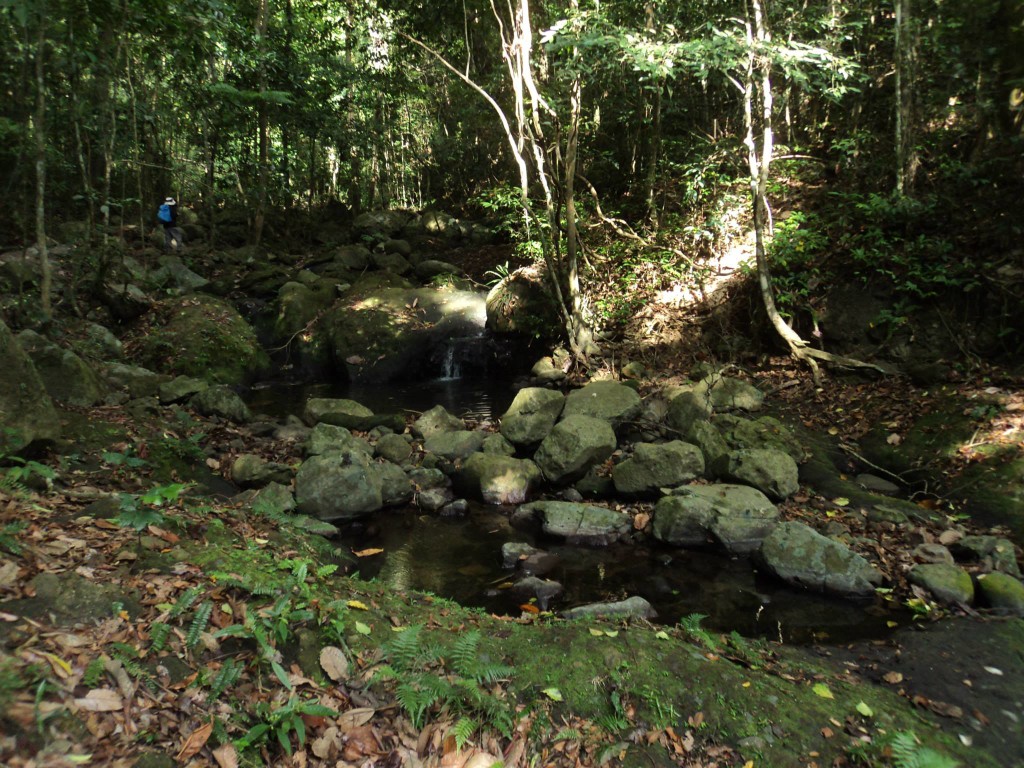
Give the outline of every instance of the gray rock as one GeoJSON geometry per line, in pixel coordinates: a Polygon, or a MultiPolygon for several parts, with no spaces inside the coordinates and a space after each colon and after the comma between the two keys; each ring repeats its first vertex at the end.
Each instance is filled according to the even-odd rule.
{"type": "Polygon", "coordinates": [[[567,619],[578,619],[602,617],[609,618],[636,618],[651,619],[656,617],[657,613],[648,601],[638,596],[634,596],[622,601],[584,605],[561,612],[561,616],[567,619]]]}
{"type": "Polygon", "coordinates": [[[855,480],[862,487],[869,491],[889,495],[895,495],[901,492],[901,488],[893,482],[869,473],[858,474],[855,480]]]}
{"type": "Polygon", "coordinates": [[[283,484],[272,481],[254,494],[251,504],[251,509],[256,513],[271,515],[293,512],[296,508],[295,498],[290,488],[283,484]]]}
{"type": "Polygon", "coordinates": [[[712,410],[709,400],[704,396],[691,391],[684,391],[672,397],[669,401],[665,419],[667,425],[677,432],[683,435],[688,435],[696,423],[710,418],[712,410]]]}
{"type": "Polygon", "coordinates": [[[396,506],[406,504],[413,500],[415,490],[412,482],[403,470],[398,465],[387,462],[371,465],[378,475],[380,481],[382,504],[386,506],[396,506]]]}
{"type": "Polygon", "coordinates": [[[954,565],[945,563],[916,564],[908,573],[908,580],[913,584],[923,587],[933,594],[938,600],[948,603],[969,605],[974,601],[974,587],[970,574],[954,565]]]}
{"type": "Polygon", "coordinates": [[[135,284],[109,280],[100,287],[98,297],[116,319],[123,322],[127,322],[139,318],[151,308],[153,303],[144,291],[135,284]]]}
{"type": "Polygon", "coordinates": [[[710,471],[726,457],[730,449],[716,426],[708,420],[699,419],[693,421],[684,435],[686,441],[695,445],[701,450],[707,471],[710,471]]]}
{"type": "Polygon", "coordinates": [[[981,598],[991,608],[999,612],[1020,616],[1024,616],[1024,584],[1019,580],[1005,573],[995,572],[978,576],[978,586],[981,598]]]}
{"type": "Polygon", "coordinates": [[[408,258],[412,253],[412,248],[409,242],[403,239],[390,239],[383,242],[381,246],[382,250],[387,253],[396,253],[408,258]]]}
{"type": "Polygon", "coordinates": [[[408,472],[408,477],[417,489],[422,490],[433,488],[447,487],[449,481],[446,475],[441,471],[434,468],[419,467],[408,472]]]}
{"type": "Polygon", "coordinates": [[[361,452],[369,456],[373,454],[373,448],[364,440],[355,436],[346,428],[320,422],[309,432],[305,447],[306,455],[311,456],[336,451],[346,451],[353,450],[361,452]]]}
{"type": "Polygon", "coordinates": [[[506,542],[502,547],[502,560],[504,568],[514,568],[523,560],[532,555],[541,551],[527,543],[523,542],[506,542]]]}
{"type": "Polygon", "coordinates": [[[17,455],[30,444],[51,442],[60,436],[60,420],[52,401],[28,355],[22,350],[7,325],[0,319],[0,424],[4,425],[0,433],[0,454],[17,455]]]}
{"type": "Polygon", "coordinates": [[[571,486],[583,497],[592,498],[611,498],[615,492],[614,484],[611,476],[600,472],[597,466],[590,468],[585,475],[571,486]]]}
{"type": "Polygon", "coordinates": [[[923,543],[916,546],[912,553],[913,558],[919,563],[932,564],[945,564],[954,565],[954,559],[948,548],[940,544],[934,543],[923,543]]]}
{"type": "Polygon", "coordinates": [[[487,435],[482,444],[481,450],[485,453],[507,456],[514,456],[516,451],[515,446],[499,433],[493,433],[487,435]]]}
{"type": "Polygon", "coordinates": [[[99,403],[106,393],[106,388],[90,365],[71,350],[62,348],[47,338],[31,330],[23,330],[16,337],[18,344],[31,361],[47,393],[55,401],[86,407],[99,403]]]}
{"type": "Polygon", "coordinates": [[[642,410],[642,401],[637,392],[631,387],[615,381],[595,381],[589,383],[582,388],[571,392],[566,396],[561,418],[565,419],[576,416],[585,416],[603,420],[611,424],[615,428],[638,417],[642,410]]]}
{"type": "Polygon", "coordinates": [[[629,516],[604,507],[586,504],[558,501],[540,501],[520,506],[516,515],[530,516],[538,520],[546,534],[566,539],[569,543],[595,545],[605,545],[613,542],[631,529],[631,520],[629,516]]]}
{"type": "Polygon", "coordinates": [[[516,445],[534,445],[539,443],[550,433],[562,411],[565,403],[565,398],[560,392],[538,387],[528,387],[520,390],[506,412],[501,418],[501,434],[516,445]]]}
{"type": "Polygon", "coordinates": [[[335,251],[334,258],[343,268],[356,272],[360,272],[364,270],[369,266],[370,260],[370,252],[365,246],[359,245],[348,245],[342,247],[335,251]]]}
{"type": "Polygon", "coordinates": [[[613,428],[607,421],[584,415],[573,415],[562,419],[541,443],[534,456],[534,460],[547,479],[554,483],[571,482],[582,477],[589,469],[610,457],[617,444],[613,428]]]}
{"type": "Polygon", "coordinates": [[[395,464],[401,465],[410,459],[412,452],[412,448],[409,442],[404,436],[394,433],[382,435],[377,441],[374,448],[377,455],[395,464]]]}
{"type": "Polygon", "coordinates": [[[527,459],[518,459],[498,454],[476,453],[465,461],[458,475],[458,482],[463,491],[490,504],[519,504],[527,500],[532,490],[539,486],[543,478],[541,472],[535,463],[527,459]]]}
{"type": "Polygon", "coordinates": [[[151,275],[151,279],[161,285],[171,284],[182,293],[189,293],[203,289],[209,284],[208,280],[187,267],[179,257],[172,255],[163,255],[158,262],[160,267],[151,275]]]}
{"type": "Polygon", "coordinates": [[[540,610],[548,610],[551,601],[563,592],[563,585],[553,580],[542,579],[535,576],[528,576],[515,582],[513,589],[519,598],[535,599],[537,606],[540,610]]]}
{"type": "Polygon", "coordinates": [[[441,517],[464,517],[468,512],[468,502],[464,499],[457,499],[441,507],[440,513],[441,517]]]}
{"type": "Polygon", "coordinates": [[[714,467],[716,476],[735,482],[749,485],[756,488],[773,500],[782,500],[799,491],[798,468],[796,462],[787,454],[773,449],[742,449],[732,451],[714,467]]]}
{"type": "Polygon", "coordinates": [[[268,462],[255,454],[242,454],[237,456],[231,467],[231,478],[238,485],[243,488],[261,487],[271,483],[284,485],[290,483],[292,475],[291,468],[286,465],[274,462],[268,462]]]}
{"type": "Polygon", "coordinates": [[[466,459],[481,449],[486,434],[478,430],[463,430],[459,431],[447,431],[437,432],[424,440],[424,450],[446,459],[453,460],[466,459]]]}
{"type": "Polygon", "coordinates": [[[659,500],[655,508],[652,531],[656,539],[680,546],[703,546],[710,542],[716,542],[732,553],[747,553],[756,550],[777,524],[780,512],[763,493],[751,487],[726,484],[680,488],[674,493],[659,500]]]}
{"type": "Polygon", "coordinates": [[[804,461],[806,453],[803,447],[790,430],[775,418],[768,416],[761,416],[754,420],[731,414],[720,414],[715,417],[714,421],[730,449],[772,449],[785,452],[798,463],[804,461]]]}
{"type": "Polygon", "coordinates": [[[396,253],[376,253],[371,256],[372,262],[376,268],[388,271],[398,275],[403,275],[409,272],[413,267],[404,256],[396,253]]]}
{"type": "Polygon", "coordinates": [[[957,560],[968,562],[976,562],[981,564],[984,569],[1003,572],[1015,577],[1019,577],[1021,572],[1017,562],[1013,543],[1005,538],[988,535],[973,535],[963,537],[951,546],[952,553],[957,560]]]}
{"type": "Polygon", "coordinates": [[[165,405],[184,402],[193,396],[209,388],[209,383],[202,380],[187,376],[179,376],[159,384],[158,393],[161,404],[165,405]]]}
{"type": "Polygon", "coordinates": [[[189,405],[202,415],[220,417],[239,424],[246,423],[251,420],[252,416],[248,408],[239,396],[229,387],[225,385],[214,385],[194,395],[189,401],[189,405]]]}
{"type": "Polygon", "coordinates": [[[150,397],[158,395],[159,389],[162,384],[172,379],[164,374],[158,374],[148,369],[132,365],[114,362],[103,366],[102,375],[110,387],[127,392],[129,396],[133,398],[150,397]]]}
{"type": "Polygon", "coordinates": [[[538,360],[531,368],[531,377],[536,383],[544,385],[550,385],[563,381],[566,377],[566,373],[556,362],[552,357],[546,356],[538,360]]]}
{"type": "Polygon", "coordinates": [[[657,493],[660,488],[676,486],[699,477],[704,471],[704,459],[699,447],[680,441],[672,441],[667,443],[657,444],[641,443],[636,445],[632,457],[616,465],[613,470],[613,480],[616,490],[620,493],[630,495],[644,495],[657,493]]]}
{"type": "Polygon", "coordinates": [[[322,421],[325,415],[333,413],[340,413],[363,417],[368,417],[373,415],[372,411],[354,400],[344,399],[318,398],[310,398],[304,407],[303,419],[309,426],[313,426],[322,421]]]}
{"type": "Polygon", "coordinates": [[[694,392],[698,397],[707,392],[712,408],[717,410],[728,409],[737,409],[749,411],[759,410],[762,406],[764,398],[764,394],[754,386],[740,379],[716,374],[712,374],[701,380],[694,388],[694,392]]]}
{"type": "Polygon", "coordinates": [[[303,462],[296,475],[296,498],[298,511],[329,521],[358,519],[382,508],[384,506],[380,473],[373,467],[368,456],[360,451],[336,451],[312,457],[303,462]]]}
{"type": "Polygon", "coordinates": [[[804,524],[796,522],[780,523],[765,539],[758,552],[758,559],[766,570],[785,582],[813,590],[845,595],[870,595],[882,582],[882,574],[867,561],[844,545],[823,536],[804,524]]]}
{"type": "Polygon", "coordinates": [[[421,262],[414,267],[414,272],[417,278],[423,282],[429,282],[435,278],[442,275],[457,275],[461,274],[461,270],[454,265],[444,261],[428,259],[421,262]]]}
{"type": "Polygon", "coordinates": [[[441,432],[460,431],[467,429],[463,420],[451,414],[442,406],[438,405],[426,411],[412,423],[412,433],[423,440],[441,432]]]}
{"type": "Polygon", "coordinates": [[[422,509],[429,512],[435,512],[441,509],[453,499],[452,495],[449,489],[442,487],[431,488],[420,491],[416,496],[417,505],[422,509]]]}
{"type": "Polygon", "coordinates": [[[95,360],[109,361],[123,360],[124,354],[122,342],[106,327],[97,323],[88,322],[84,324],[85,338],[81,343],[80,352],[85,356],[95,360]]]}

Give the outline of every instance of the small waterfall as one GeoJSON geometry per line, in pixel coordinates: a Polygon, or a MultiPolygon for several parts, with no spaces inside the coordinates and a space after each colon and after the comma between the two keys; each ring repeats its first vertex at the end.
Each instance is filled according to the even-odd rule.
{"type": "Polygon", "coordinates": [[[486,372],[488,365],[489,350],[488,338],[484,330],[474,335],[448,337],[440,344],[431,356],[431,373],[436,380],[447,381],[458,380],[468,376],[480,375],[486,372]]]}

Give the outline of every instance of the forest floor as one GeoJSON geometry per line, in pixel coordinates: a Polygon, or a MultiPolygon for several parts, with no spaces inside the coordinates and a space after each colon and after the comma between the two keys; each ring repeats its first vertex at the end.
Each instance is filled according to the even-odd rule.
{"type": "MultiPolygon", "coordinates": [[[[420,765],[481,768],[500,760],[507,766],[675,765],[684,767],[885,765],[894,760],[893,736],[912,730],[972,765],[1014,765],[1024,758],[1021,730],[990,727],[1007,704],[1004,688],[986,684],[1024,674],[1024,660],[1002,654],[1020,639],[1020,621],[983,620],[972,608],[923,605],[920,625],[955,616],[968,627],[924,643],[913,633],[876,643],[794,650],[674,627],[609,623],[574,628],[574,643],[622,643],[595,654],[602,662],[586,684],[600,695],[605,709],[565,706],[577,660],[527,686],[533,638],[515,651],[519,628],[551,629],[552,618],[529,611],[514,617],[489,617],[428,596],[386,594],[377,584],[332,578],[332,566],[374,553],[331,553],[332,545],[274,518],[247,513],[240,501],[194,497],[155,474],[157,456],[187,457],[199,433],[209,449],[199,468],[214,477],[227,471],[238,452],[255,452],[284,463],[295,461],[295,446],[270,442],[224,422],[199,420],[179,429],[160,417],[138,422],[117,408],[67,410],[68,428],[84,435],[53,486],[29,464],[0,489],[0,642],[0,764],[14,768],[51,766],[420,765]],[[413,647],[421,668],[401,668],[400,637],[419,624],[442,635],[479,630],[482,648],[516,659],[516,670],[475,678],[489,660],[487,650],[464,648],[464,665],[413,647]],[[629,664],[659,665],[646,641],[670,643],[679,664],[692,655],[723,670],[705,699],[691,669],[663,682],[665,701],[626,672],[629,664]],[[785,725],[779,691],[802,704],[800,732],[778,733],[784,751],[741,723],[774,717],[785,725]],[[692,708],[679,712],[667,697],[677,684],[691,687],[692,708]],[[334,640],[311,658],[303,626],[334,640]],[[443,710],[426,719],[430,704],[414,699],[432,685],[443,710]],[[397,669],[392,681],[370,682],[386,663],[397,669]]],[[[941,395],[900,378],[871,381],[829,376],[820,388],[787,357],[744,362],[737,370],[767,392],[773,409],[848,448],[851,472],[856,464],[856,440],[882,423],[898,443],[904,430],[941,395]]],[[[1019,442],[1024,430],[1022,383],[1000,370],[978,368],[946,385],[966,401],[999,395],[1003,405],[944,470],[952,478],[972,462],[974,448],[984,442],[1019,442]]],[[[933,525],[871,531],[880,543],[872,557],[885,571],[898,601],[922,598],[904,579],[913,547],[955,525],[964,531],[1006,534],[963,521],[957,501],[932,493],[915,500],[936,517],[933,525]]],[[[615,347],[613,360],[644,359],[650,368],[646,386],[661,386],[687,374],[702,352],[668,344],[656,353],[627,344],[615,347]]],[[[807,489],[783,506],[787,519],[828,517],[864,534],[863,520],[831,499],[807,489]]],[[[691,312],[671,307],[642,319],[674,337],[698,324],[691,312]]]]}

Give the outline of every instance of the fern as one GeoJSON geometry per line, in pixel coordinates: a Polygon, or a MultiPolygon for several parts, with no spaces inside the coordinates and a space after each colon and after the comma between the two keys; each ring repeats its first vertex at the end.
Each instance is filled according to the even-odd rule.
{"type": "Polygon", "coordinates": [[[103,659],[97,658],[89,662],[83,674],[82,680],[82,684],[89,688],[97,688],[102,678],[106,668],[103,659]]]}
{"type": "Polygon", "coordinates": [[[169,613],[170,618],[176,619],[183,615],[195,602],[203,592],[203,588],[198,586],[194,586],[185,591],[178,599],[169,613]]]}
{"type": "Polygon", "coordinates": [[[474,630],[459,637],[453,645],[450,653],[453,669],[461,675],[472,677],[477,663],[477,651],[480,639],[480,633],[474,630]]]}
{"type": "MultiPolygon", "coordinates": [[[[0,550],[5,550],[12,555],[19,556],[22,550],[22,545],[15,539],[15,535],[28,527],[28,521],[17,521],[0,526],[0,550]]],[[[5,476],[0,475],[0,490],[8,490],[3,485],[3,480],[5,476]]]]}
{"type": "Polygon", "coordinates": [[[190,650],[197,646],[201,638],[202,633],[206,630],[212,614],[213,604],[211,601],[204,601],[197,609],[194,617],[186,637],[186,647],[190,650]]]}
{"type": "Polygon", "coordinates": [[[422,625],[415,625],[398,634],[394,640],[386,646],[386,650],[393,666],[401,670],[412,670],[421,657],[422,651],[420,644],[420,635],[422,631],[422,625]]]}
{"type": "Polygon", "coordinates": [[[460,751],[468,744],[470,739],[477,729],[478,725],[476,721],[468,717],[462,717],[451,730],[450,735],[454,736],[457,751],[460,751]]]}
{"type": "Polygon", "coordinates": [[[156,622],[151,627],[150,633],[151,645],[153,651],[158,653],[162,651],[166,648],[167,641],[170,635],[171,626],[163,622],[156,622]]]}
{"type": "Polygon", "coordinates": [[[561,741],[565,740],[572,741],[582,741],[582,733],[577,728],[563,728],[553,738],[554,741],[561,741]]]}
{"type": "Polygon", "coordinates": [[[958,762],[934,750],[922,746],[913,731],[899,732],[894,735],[891,742],[893,761],[894,768],[957,768],[958,762]]]}
{"type": "Polygon", "coordinates": [[[229,657],[222,666],[217,675],[210,684],[210,700],[217,700],[224,692],[235,684],[240,679],[244,666],[229,657]]]}
{"type": "Polygon", "coordinates": [[[316,571],[316,577],[322,579],[334,574],[338,569],[338,565],[334,564],[330,564],[319,567],[316,571]]]}

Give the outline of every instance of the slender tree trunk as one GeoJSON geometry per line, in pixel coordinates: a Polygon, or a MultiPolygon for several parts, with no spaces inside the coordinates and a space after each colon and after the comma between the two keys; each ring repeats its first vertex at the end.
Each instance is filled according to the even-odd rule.
{"type": "Polygon", "coordinates": [[[259,90],[260,96],[257,110],[258,132],[258,176],[257,205],[253,223],[252,244],[257,246],[261,243],[268,201],[269,171],[269,106],[266,100],[266,95],[268,88],[268,80],[266,56],[267,52],[266,36],[269,16],[269,0],[259,0],[256,28],[256,34],[259,60],[259,90]]]}
{"type": "Polygon", "coordinates": [[[916,37],[914,33],[915,26],[913,17],[912,0],[895,0],[896,21],[895,26],[895,85],[896,95],[895,116],[896,134],[895,138],[896,152],[896,192],[901,195],[911,194],[919,161],[915,147],[915,130],[914,87],[916,55],[916,37]]]}
{"type": "Polygon", "coordinates": [[[46,167],[46,141],[45,124],[46,102],[45,71],[46,39],[46,1],[42,0],[38,9],[38,25],[35,56],[35,74],[36,92],[35,111],[33,128],[36,158],[35,162],[36,178],[35,219],[36,239],[41,277],[40,289],[41,293],[41,310],[44,319],[47,323],[52,320],[51,292],[52,288],[52,271],[48,256],[45,220],[46,167]]]}

